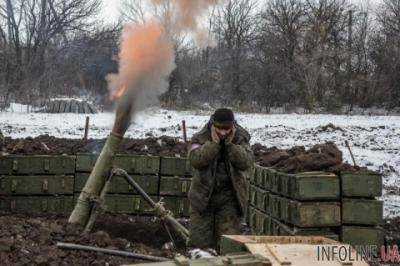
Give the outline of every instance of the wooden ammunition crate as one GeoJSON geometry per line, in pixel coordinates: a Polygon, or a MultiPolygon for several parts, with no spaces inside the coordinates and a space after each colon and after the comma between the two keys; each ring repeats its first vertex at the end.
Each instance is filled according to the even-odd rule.
{"type": "Polygon", "coordinates": [[[164,176],[181,176],[179,177],[187,176],[191,176],[192,174],[192,169],[189,162],[186,158],[172,157],[161,157],[160,170],[160,174],[164,176]]]}
{"type": "Polygon", "coordinates": [[[383,202],[378,200],[370,199],[347,198],[343,198],[342,203],[342,223],[345,224],[370,225],[380,225],[383,221],[383,202]]]}
{"type": "Polygon", "coordinates": [[[364,171],[362,172],[353,173],[349,172],[345,172],[341,173],[341,181],[342,197],[358,197],[371,198],[378,197],[382,195],[382,177],[377,173],[370,171],[364,171]]]}
{"type": "MultiPolygon", "coordinates": [[[[155,175],[131,175],[133,179],[137,182],[146,193],[150,195],[158,195],[158,191],[159,177],[155,175]]],[[[114,176],[110,184],[108,191],[109,194],[138,194],[138,192],[126,181],[124,177],[120,176],[114,176]]],[[[78,192],[82,190],[89,176],[89,173],[77,173],[75,178],[75,182],[74,191],[78,192]]]]}
{"type": "Polygon", "coordinates": [[[174,217],[189,217],[190,211],[189,201],[188,198],[179,197],[167,196],[166,197],[162,197],[162,200],[165,204],[165,208],[173,212],[174,217]]]}
{"type": "Polygon", "coordinates": [[[11,155],[0,158],[0,175],[25,175],[48,174],[55,174],[59,175],[68,174],[74,174],[75,170],[75,156],[69,156],[65,155],[53,156],[42,155],[28,156],[23,156],[11,155]]]}
{"type": "Polygon", "coordinates": [[[353,246],[358,246],[362,245],[366,246],[371,245],[375,245],[379,248],[383,243],[383,234],[381,229],[377,227],[369,226],[341,226],[341,240],[343,243],[347,243],[353,246]]]}
{"type": "Polygon", "coordinates": [[[161,176],[160,183],[160,195],[163,196],[175,196],[186,197],[191,185],[191,179],[189,178],[184,178],[173,176],[174,177],[166,176],[161,176]]]}
{"type": "Polygon", "coordinates": [[[21,196],[5,197],[0,200],[0,210],[9,212],[38,214],[39,213],[47,213],[62,214],[71,212],[73,208],[73,195],[69,196],[21,196]]]}
{"type": "Polygon", "coordinates": [[[0,194],[9,195],[39,195],[43,194],[47,195],[52,194],[73,194],[74,179],[74,175],[52,175],[20,176],[0,176],[0,194]]]}

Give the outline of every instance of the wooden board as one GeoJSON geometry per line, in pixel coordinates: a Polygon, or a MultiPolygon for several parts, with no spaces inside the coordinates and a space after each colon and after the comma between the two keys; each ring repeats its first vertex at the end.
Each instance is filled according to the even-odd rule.
{"type": "MultiPolygon", "coordinates": [[[[346,260],[341,260],[337,257],[329,260],[322,260],[322,256],[318,257],[317,249],[317,245],[313,244],[302,244],[296,243],[288,244],[270,243],[272,244],[256,243],[246,243],[245,246],[252,254],[258,254],[270,260],[273,266],[288,265],[298,266],[321,265],[345,265],[364,266],[369,265],[362,261],[350,261],[349,258],[346,260]]],[[[325,244],[324,247],[328,249],[333,247],[338,248],[343,247],[347,250],[352,250],[352,258],[356,258],[356,251],[349,248],[349,245],[333,245],[325,244]]]]}

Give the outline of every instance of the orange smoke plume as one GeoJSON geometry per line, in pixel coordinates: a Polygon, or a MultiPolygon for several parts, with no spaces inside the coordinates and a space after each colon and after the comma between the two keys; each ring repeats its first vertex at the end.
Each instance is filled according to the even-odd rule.
{"type": "Polygon", "coordinates": [[[165,34],[161,25],[153,21],[143,25],[129,24],[125,25],[123,30],[122,39],[119,56],[119,69],[118,74],[112,74],[108,75],[108,81],[112,99],[117,99],[128,92],[139,90],[139,83],[149,83],[147,85],[156,87],[151,89],[159,89],[163,79],[167,79],[174,67],[174,56],[173,45],[165,34]]]}

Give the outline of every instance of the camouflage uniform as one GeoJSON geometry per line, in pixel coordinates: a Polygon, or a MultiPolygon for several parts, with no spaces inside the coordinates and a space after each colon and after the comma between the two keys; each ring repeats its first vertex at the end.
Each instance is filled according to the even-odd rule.
{"type": "Polygon", "coordinates": [[[211,136],[210,125],[206,125],[201,131],[193,136],[192,141],[192,149],[189,153],[189,160],[195,171],[189,194],[191,209],[190,215],[191,223],[189,246],[200,248],[217,248],[218,240],[219,236],[223,234],[239,234],[240,216],[246,212],[248,193],[246,178],[247,171],[253,166],[253,156],[249,144],[250,136],[248,132],[237,124],[236,131],[232,143],[221,145],[213,142],[211,136]]]}

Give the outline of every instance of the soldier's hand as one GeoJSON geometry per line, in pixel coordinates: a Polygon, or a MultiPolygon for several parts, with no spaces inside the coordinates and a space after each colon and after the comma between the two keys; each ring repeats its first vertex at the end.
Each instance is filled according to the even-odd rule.
{"type": "Polygon", "coordinates": [[[211,136],[213,141],[218,144],[220,143],[220,139],[218,135],[214,126],[213,124],[211,127],[211,136]]]}
{"type": "Polygon", "coordinates": [[[232,143],[233,139],[235,135],[236,129],[237,128],[233,125],[232,129],[230,133],[227,137],[226,142],[228,143],[232,143]]]}

